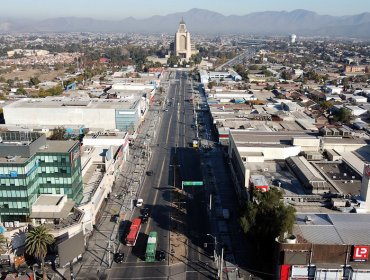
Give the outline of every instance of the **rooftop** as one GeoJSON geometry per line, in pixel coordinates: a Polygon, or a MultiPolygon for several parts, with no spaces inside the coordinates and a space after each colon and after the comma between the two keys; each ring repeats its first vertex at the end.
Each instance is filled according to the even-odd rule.
{"type": "Polygon", "coordinates": [[[53,140],[49,140],[45,143],[47,144],[46,147],[42,147],[37,151],[40,153],[66,153],[70,152],[75,145],[79,143],[79,141],[73,141],[53,140]]]}
{"type": "Polygon", "coordinates": [[[23,98],[4,107],[6,108],[64,108],[74,108],[97,109],[134,109],[136,101],[142,97],[136,96],[132,99],[96,99],[98,98],[90,99],[85,99],[64,97],[42,98],[37,99],[23,98]]]}
{"type": "Polygon", "coordinates": [[[338,214],[310,214],[297,214],[296,219],[296,224],[294,229],[294,233],[304,238],[308,243],[323,244],[348,244],[353,245],[370,244],[370,235],[368,234],[370,231],[370,214],[348,214],[344,213],[338,214]],[[306,222],[306,215],[310,216],[310,221],[306,222]]]}

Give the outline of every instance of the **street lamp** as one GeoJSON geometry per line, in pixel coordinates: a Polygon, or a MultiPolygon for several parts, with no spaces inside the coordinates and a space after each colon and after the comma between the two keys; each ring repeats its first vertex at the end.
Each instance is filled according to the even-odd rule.
{"type": "Polygon", "coordinates": [[[214,240],[214,260],[216,263],[217,255],[217,250],[216,252],[217,244],[217,240],[216,236],[214,236],[211,234],[207,234],[207,236],[212,237],[214,240]]]}
{"type": "Polygon", "coordinates": [[[115,240],[111,240],[111,239],[105,242],[108,242],[108,265],[110,268],[111,264],[111,255],[112,251],[111,250],[113,244],[113,256],[116,252],[115,240]]]}
{"type": "Polygon", "coordinates": [[[216,236],[214,236],[211,234],[207,234],[207,236],[209,236],[213,238],[214,240],[214,259],[216,263],[218,270],[218,276],[220,280],[222,280],[223,274],[223,261],[224,249],[222,246],[221,253],[221,258],[219,259],[217,255],[217,245],[218,245],[216,236]],[[217,261],[216,259],[217,257],[217,261]]]}

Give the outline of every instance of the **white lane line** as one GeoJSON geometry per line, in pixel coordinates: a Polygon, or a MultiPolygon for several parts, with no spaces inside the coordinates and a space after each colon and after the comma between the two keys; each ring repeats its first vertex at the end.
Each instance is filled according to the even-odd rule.
{"type": "MultiPolygon", "coordinates": [[[[152,200],[152,205],[156,205],[154,204],[156,201],[158,196],[159,190],[159,186],[161,185],[161,181],[163,173],[164,166],[165,162],[165,159],[162,163],[159,179],[157,183],[155,195],[153,202],[152,200]]],[[[147,234],[148,232],[149,227],[150,229],[151,220],[153,219],[149,219],[145,232],[147,234]]]]}
{"type": "MultiPolygon", "coordinates": [[[[160,265],[153,265],[145,266],[147,265],[133,266],[119,266],[111,267],[111,269],[116,269],[116,270],[132,268],[157,268],[159,267],[164,268],[168,266],[166,265],[162,265],[158,264],[160,265]]],[[[124,264],[136,264],[138,263],[132,262],[127,262],[124,264]]],[[[144,263],[146,262],[142,261],[140,262],[144,263]]]]}
{"type": "Polygon", "coordinates": [[[127,279],[133,279],[131,280],[138,279],[168,279],[168,277],[166,276],[159,277],[155,277],[151,276],[152,277],[135,277],[131,278],[119,277],[109,277],[109,279],[120,279],[118,280],[127,279]]]}

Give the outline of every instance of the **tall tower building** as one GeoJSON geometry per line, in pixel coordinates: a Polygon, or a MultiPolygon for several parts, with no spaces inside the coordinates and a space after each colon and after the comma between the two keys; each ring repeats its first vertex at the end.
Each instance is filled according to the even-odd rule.
{"type": "Polygon", "coordinates": [[[293,45],[296,41],[297,36],[295,34],[291,34],[290,37],[290,41],[293,45]]]}
{"type": "Polygon", "coordinates": [[[175,38],[174,51],[175,55],[180,57],[183,60],[189,61],[191,55],[198,53],[198,52],[193,44],[191,44],[190,34],[187,30],[184,20],[181,20],[178,30],[176,33],[175,38]]]}

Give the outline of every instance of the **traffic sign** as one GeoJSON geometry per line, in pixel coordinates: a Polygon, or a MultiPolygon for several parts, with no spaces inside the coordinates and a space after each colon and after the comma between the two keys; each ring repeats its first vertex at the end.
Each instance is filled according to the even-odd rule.
{"type": "Polygon", "coordinates": [[[184,181],[182,182],[183,186],[203,186],[203,181],[184,181]]]}

